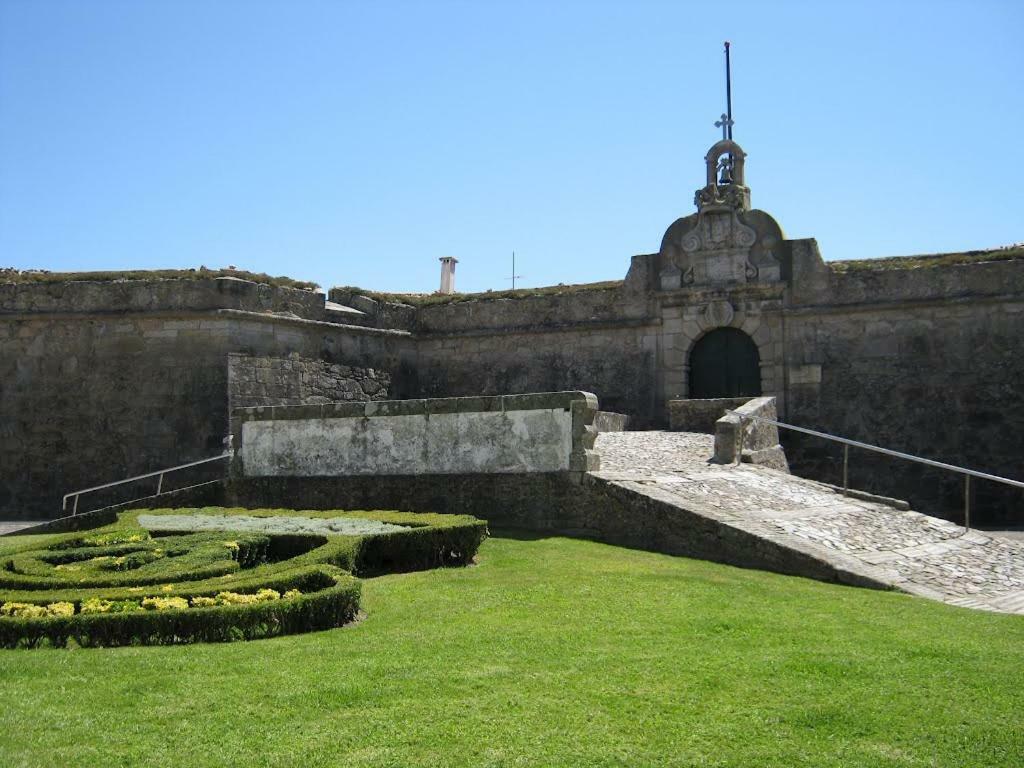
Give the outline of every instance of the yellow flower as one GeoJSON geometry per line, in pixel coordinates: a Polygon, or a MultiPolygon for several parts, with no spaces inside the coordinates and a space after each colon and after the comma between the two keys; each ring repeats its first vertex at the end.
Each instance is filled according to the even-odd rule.
{"type": "Polygon", "coordinates": [[[110,601],[104,600],[97,598],[91,598],[82,602],[80,611],[82,614],[101,613],[109,612],[111,605],[110,601]]]}
{"type": "Polygon", "coordinates": [[[66,617],[74,615],[74,604],[70,602],[56,602],[46,606],[46,610],[49,615],[66,617]]]}
{"type": "Polygon", "coordinates": [[[45,607],[32,604],[13,602],[8,602],[0,606],[0,615],[5,616],[24,618],[36,618],[44,616],[48,613],[45,607]]]}
{"type": "Polygon", "coordinates": [[[180,597],[146,597],[141,602],[142,608],[148,610],[180,610],[189,608],[188,601],[184,598],[180,597]]]}

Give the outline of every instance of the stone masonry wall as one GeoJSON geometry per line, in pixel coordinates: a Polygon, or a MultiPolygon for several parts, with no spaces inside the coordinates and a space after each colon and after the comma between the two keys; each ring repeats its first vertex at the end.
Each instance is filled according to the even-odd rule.
{"type": "MultiPolygon", "coordinates": [[[[786,420],[799,425],[920,456],[1024,480],[1024,357],[1020,343],[1024,335],[1024,299],[980,297],[958,301],[820,310],[787,317],[789,373],[786,420]]],[[[963,476],[851,448],[850,486],[909,500],[916,509],[958,520],[963,519],[963,476]]],[[[842,447],[787,431],[782,437],[794,472],[841,483],[842,447]]],[[[974,522],[1024,523],[1024,492],[983,481],[974,481],[974,522]]]]}
{"type": "Polygon", "coordinates": [[[657,422],[655,371],[655,350],[652,337],[640,326],[621,328],[585,326],[560,330],[513,331],[505,333],[430,335],[419,339],[417,374],[420,394],[425,397],[512,394],[580,389],[596,393],[602,409],[631,415],[630,428],[645,428],[657,422]]]}
{"type": "MultiPolygon", "coordinates": [[[[61,496],[68,492],[219,454],[228,431],[228,353],[235,352],[262,357],[286,358],[291,353],[329,363],[381,371],[392,378],[390,390],[403,381],[402,372],[413,368],[414,351],[410,337],[402,332],[352,328],[282,315],[231,309],[214,309],[116,313],[105,309],[82,314],[67,306],[65,312],[0,312],[0,518],[48,518],[60,515],[61,496]]],[[[163,281],[153,289],[158,299],[167,289],[163,281]]],[[[156,488],[132,488],[139,496],[156,488]]]]}
{"type": "Polygon", "coordinates": [[[324,360],[303,358],[293,353],[286,358],[260,357],[231,353],[228,357],[228,397],[230,408],[277,405],[301,405],[347,401],[388,400],[392,375],[385,370],[332,363],[324,360]]]}

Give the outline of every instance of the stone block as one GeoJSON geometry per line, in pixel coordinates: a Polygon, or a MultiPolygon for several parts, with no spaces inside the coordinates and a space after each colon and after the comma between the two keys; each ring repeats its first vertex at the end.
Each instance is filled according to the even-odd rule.
{"type": "Polygon", "coordinates": [[[817,364],[806,364],[808,365],[790,366],[788,372],[789,384],[792,386],[817,386],[821,384],[822,378],[822,366],[817,364]]]}

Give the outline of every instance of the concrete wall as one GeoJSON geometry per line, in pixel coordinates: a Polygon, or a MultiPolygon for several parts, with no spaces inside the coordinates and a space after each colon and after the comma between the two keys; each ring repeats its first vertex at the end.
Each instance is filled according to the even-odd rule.
{"type": "Polygon", "coordinates": [[[236,459],[231,473],[243,476],[320,476],[567,472],[598,468],[596,457],[591,450],[597,433],[593,425],[598,406],[594,396],[580,391],[513,396],[396,401],[378,403],[239,409],[232,414],[232,430],[236,459]]]}

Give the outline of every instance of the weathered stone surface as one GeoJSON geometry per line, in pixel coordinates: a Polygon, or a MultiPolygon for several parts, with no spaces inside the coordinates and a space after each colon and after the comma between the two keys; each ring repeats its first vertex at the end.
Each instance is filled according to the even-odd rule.
{"type": "Polygon", "coordinates": [[[759,567],[863,586],[892,588],[966,607],[1024,613],[1024,542],[1001,539],[916,512],[841,494],[837,489],[760,466],[708,463],[712,440],[706,435],[656,432],[602,434],[597,445],[603,456],[603,469],[594,476],[619,488],[709,519],[707,525],[720,524],[719,551],[697,556],[748,565],[760,559],[759,567]]]}
{"type": "Polygon", "coordinates": [[[597,410],[596,398],[586,392],[561,392],[487,398],[394,401],[367,404],[343,417],[335,407],[305,406],[240,409],[234,412],[232,428],[236,461],[232,472],[237,476],[317,476],[569,472],[580,472],[599,468],[599,459],[592,449],[597,432],[593,425],[597,410]]]}
{"type": "Polygon", "coordinates": [[[738,408],[750,400],[748,397],[738,398],[696,399],[674,400],[668,401],[669,427],[672,431],[696,432],[713,434],[715,430],[715,424],[721,417],[725,415],[725,411],[738,408]]]}
{"type": "Polygon", "coordinates": [[[761,397],[751,399],[716,421],[714,435],[714,460],[722,465],[736,462],[737,458],[748,463],[761,464],[785,472],[789,471],[784,451],[779,442],[779,431],[775,425],[762,422],[759,418],[777,421],[776,399],[772,397],[761,397]]]}
{"type": "Polygon", "coordinates": [[[612,432],[625,431],[629,424],[629,417],[624,414],[615,413],[607,411],[599,411],[595,414],[594,427],[598,432],[612,432]]]}
{"type": "MultiPolygon", "coordinates": [[[[408,396],[394,380],[413,364],[414,348],[411,337],[370,329],[360,329],[234,310],[184,311],[176,312],[104,312],[74,318],[60,314],[0,315],[0,518],[52,518],[61,515],[61,496],[68,492],[222,453],[228,431],[228,353],[236,352],[259,358],[287,359],[291,355],[372,371],[382,384],[389,376],[388,395],[408,396]]],[[[137,497],[155,492],[156,479],[125,489],[137,497]]],[[[252,386],[267,387],[268,401],[279,379],[253,379],[252,386]]],[[[132,497],[96,495],[82,501],[110,503],[132,497]]],[[[105,285],[116,297],[119,283],[105,285]]]]}
{"type": "Polygon", "coordinates": [[[314,292],[229,277],[209,279],[181,280],[172,279],[109,281],[77,281],[42,283],[0,284],[0,313],[53,313],[64,314],[114,312],[173,312],[224,309],[285,313],[301,318],[320,320],[324,315],[324,295],[314,292]]]}
{"type": "Polygon", "coordinates": [[[228,399],[230,408],[272,405],[324,404],[349,401],[387,400],[391,383],[391,374],[384,370],[336,364],[321,360],[303,358],[294,353],[285,358],[261,357],[232,353],[228,355],[228,399]]]}

